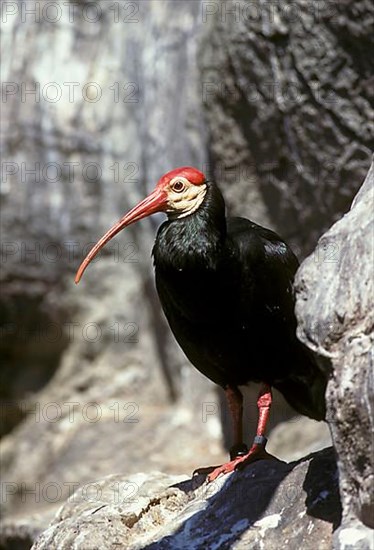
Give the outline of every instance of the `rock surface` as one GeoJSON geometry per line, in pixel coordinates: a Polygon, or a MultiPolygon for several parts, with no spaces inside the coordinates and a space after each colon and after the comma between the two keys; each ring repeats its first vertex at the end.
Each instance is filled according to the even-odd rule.
{"type": "Polygon", "coordinates": [[[351,534],[353,540],[358,539],[355,548],[369,548],[374,542],[374,439],[374,382],[373,378],[374,320],[374,282],[373,278],[374,252],[374,164],[368,174],[348,213],[321,238],[314,253],[304,261],[296,279],[298,327],[300,338],[320,356],[321,365],[332,369],[332,375],[327,390],[327,419],[330,426],[338,460],[343,511],[343,522],[335,537],[335,548],[347,548],[345,537],[351,534]]]}
{"type": "Polygon", "coordinates": [[[331,2],[312,2],[301,0],[267,2],[239,0],[219,0],[206,3],[204,31],[200,57],[202,94],[209,132],[209,148],[213,175],[224,187],[236,211],[262,223],[266,222],[275,227],[302,257],[314,249],[318,237],[346,212],[369,167],[373,138],[371,123],[373,119],[372,87],[373,61],[367,54],[373,43],[371,27],[373,8],[370,0],[331,2]]]}
{"type": "MultiPolygon", "coordinates": [[[[156,380],[161,393],[173,401],[189,377],[181,373],[186,361],[178,351],[164,320],[154,291],[150,253],[158,220],[147,221],[112,243],[78,288],[71,282],[81,259],[101,234],[131,206],[146,194],[166,170],[182,164],[202,165],[206,157],[205,137],[196,64],[196,38],[200,24],[199,3],[153,1],[109,4],[106,0],[98,2],[62,3],[60,9],[61,16],[51,23],[53,7],[48,11],[48,0],[31,1],[7,12],[2,36],[6,58],[2,77],[9,93],[4,94],[2,155],[4,163],[2,194],[2,295],[0,304],[2,317],[0,349],[5,359],[0,397],[3,402],[1,432],[8,433],[25,414],[23,402],[47,384],[59,369],[77,374],[76,386],[89,385],[88,379],[84,383],[86,365],[95,372],[98,361],[110,380],[113,354],[123,370],[134,367],[133,356],[141,348],[154,357],[149,379],[156,380]],[[141,316],[138,307],[139,292],[148,299],[141,316]],[[33,5],[39,15],[25,15],[26,6],[32,11],[33,5]],[[59,101],[47,100],[61,91],[59,101]],[[110,286],[100,279],[110,275],[110,286]],[[189,87],[181,85],[188,78],[189,87]],[[85,346],[76,345],[79,338],[85,346]],[[114,303],[118,310],[110,312],[114,303]],[[24,92],[35,89],[35,94],[24,92]]],[[[142,364],[137,368],[141,377],[147,368],[142,364]]],[[[200,379],[199,388],[209,385],[200,379]]]]}
{"type": "Polygon", "coordinates": [[[203,476],[182,480],[180,476],[173,477],[155,473],[151,475],[138,474],[130,477],[111,476],[81,488],[72,496],[56,515],[51,525],[39,538],[33,546],[33,550],[92,550],[97,548],[138,550],[142,549],[179,550],[207,548],[221,550],[230,548],[241,550],[262,548],[277,549],[283,547],[327,550],[331,548],[332,529],[340,522],[340,507],[336,465],[333,452],[330,448],[309,456],[299,462],[288,464],[278,461],[260,461],[242,471],[220,478],[211,484],[203,483],[203,476]]]}

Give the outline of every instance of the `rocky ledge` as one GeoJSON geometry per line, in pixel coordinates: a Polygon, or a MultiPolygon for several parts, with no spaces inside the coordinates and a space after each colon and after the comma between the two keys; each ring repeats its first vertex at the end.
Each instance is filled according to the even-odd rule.
{"type": "Polygon", "coordinates": [[[277,460],[265,460],[254,463],[242,471],[224,476],[212,483],[207,483],[201,474],[190,479],[183,476],[170,476],[159,473],[126,476],[112,475],[82,487],[71,496],[58,512],[47,530],[42,533],[33,546],[33,550],[79,549],[84,550],[125,548],[129,550],[152,549],[168,550],[204,548],[246,550],[265,547],[269,550],[284,547],[322,550],[331,548],[333,530],[340,523],[341,509],[339,496],[337,468],[333,448],[326,448],[299,461],[288,464],[277,460]]]}

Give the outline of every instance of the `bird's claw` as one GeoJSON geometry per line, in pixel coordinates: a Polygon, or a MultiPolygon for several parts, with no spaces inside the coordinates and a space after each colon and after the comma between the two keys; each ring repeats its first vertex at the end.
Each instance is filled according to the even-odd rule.
{"type": "Polygon", "coordinates": [[[273,459],[278,460],[277,458],[269,454],[262,445],[253,445],[246,455],[242,456],[238,456],[232,460],[219,466],[213,467],[199,468],[194,471],[193,475],[203,474],[207,476],[207,481],[211,482],[218,478],[222,474],[227,474],[237,470],[242,470],[249,464],[259,460],[268,459],[273,459]]]}
{"type": "Polygon", "coordinates": [[[216,470],[222,468],[238,458],[241,458],[248,455],[248,447],[244,444],[243,444],[233,446],[230,450],[230,462],[217,466],[202,467],[194,470],[192,476],[201,475],[207,475],[216,470]]]}
{"type": "Polygon", "coordinates": [[[208,474],[207,479],[208,482],[211,482],[218,478],[221,474],[226,474],[230,473],[234,471],[238,468],[239,464],[245,460],[245,457],[238,457],[216,468],[208,474]]]}
{"type": "Polygon", "coordinates": [[[211,472],[220,467],[218,466],[209,466],[207,467],[203,467],[197,468],[194,470],[192,475],[193,477],[199,475],[207,475],[211,472]]]}

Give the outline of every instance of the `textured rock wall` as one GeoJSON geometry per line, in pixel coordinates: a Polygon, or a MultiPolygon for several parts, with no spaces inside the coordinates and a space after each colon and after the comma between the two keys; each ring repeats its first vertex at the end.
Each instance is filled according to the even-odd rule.
{"type": "Polygon", "coordinates": [[[374,380],[373,348],[374,342],[374,287],[373,282],[374,244],[374,164],[368,174],[348,213],[321,238],[313,255],[306,259],[298,273],[296,282],[299,334],[302,340],[333,368],[327,391],[327,418],[331,428],[334,446],[337,451],[343,511],[343,522],[335,537],[335,548],[344,548],[349,534],[355,539],[359,548],[369,548],[374,539],[374,473],[373,469],[374,445],[373,439],[374,427],[374,380]],[[334,256],[330,262],[324,262],[322,270],[316,261],[319,255],[325,254],[327,248],[334,250],[334,256]]]}
{"type": "Polygon", "coordinates": [[[373,43],[371,27],[373,8],[369,0],[333,2],[310,2],[306,0],[268,2],[239,0],[224,0],[206,5],[204,35],[200,60],[204,104],[209,130],[209,145],[213,173],[218,181],[224,185],[236,211],[276,227],[301,256],[312,251],[319,236],[347,210],[370,165],[370,151],[373,145],[373,135],[370,121],[373,116],[371,81],[373,62],[367,54],[373,43]]]}
{"type": "MultiPolygon", "coordinates": [[[[3,45],[5,56],[3,79],[3,203],[2,232],[4,243],[2,269],[3,297],[1,302],[6,340],[3,344],[8,366],[4,377],[12,397],[19,398],[28,390],[34,390],[49,379],[70,342],[65,324],[74,321],[73,303],[80,310],[82,299],[102,301],[88,286],[98,275],[95,269],[90,270],[87,280],[78,290],[71,286],[71,278],[83,254],[108,226],[150,189],[164,171],[182,163],[202,165],[205,158],[204,135],[201,125],[200,93],[195,62],[196,44],[195,38],[199,24],[199,2],[117,2],[112,7],[106,2],[63,4],[57,11],[45,0],[41,2],[13,2],[4,7],[3,45]],[[47,332],[49,323],[57,323],[60,334],[43,337],[41,346],[29,336],[38,324],[47,332]],[[33,381],[23,379],[25,369],[34,369],[33,381]],[[17,345],[23,337],[23,351],[17,345]]],[[[117,279],[111,287],[115,293],[124,276],[114,263],[127,263],[127,278],[139,278],[150,297],[150,318],[152,323],[162,326],[162,319],[148,279],[151,272],[150,253],[156,222],[146,222],[134,232],[130,230],[105,253],[117,279]]],[[[170,339],[165,335],[163,345],[157,341],[158,361],[166,370],[169,392],[175,396],[179,370],[171,367],[168,358],[170,339]]],[[[123,311],[127,322],[137,322],[135,310],[124,300],[123,311]]],[[[144,333],[147,327],[138,327],[144,333]]],[[[108,326],[112,319],[108,314],[108,326]]]]}

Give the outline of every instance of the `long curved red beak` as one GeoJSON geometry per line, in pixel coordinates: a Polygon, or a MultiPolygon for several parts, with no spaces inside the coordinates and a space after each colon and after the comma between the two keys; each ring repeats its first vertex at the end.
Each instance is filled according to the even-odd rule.
{"type": "Polygon", "coordinates": [[[97,254],[106,244],[110,240],[125,227],[137,221],[154,213],[163,211],[166,205],[166,193],[157,186],[154,191],[131,210],[113,226],[105,234],[96,244],[91,250],[81,264],[76,274],[75,283],[78,284],[83,274],[90,262],[94,259],[97,254]]]}

